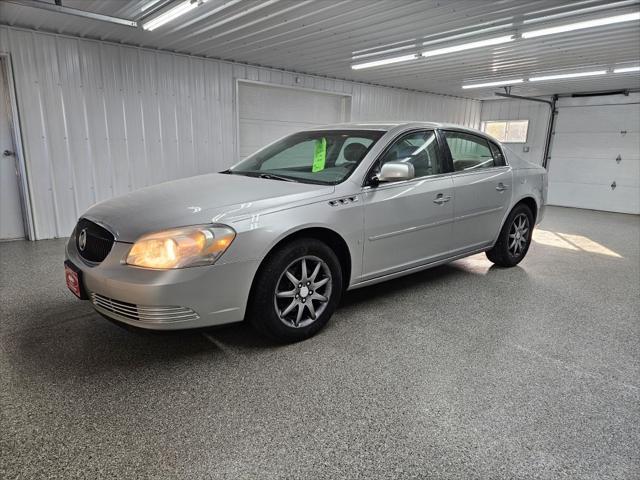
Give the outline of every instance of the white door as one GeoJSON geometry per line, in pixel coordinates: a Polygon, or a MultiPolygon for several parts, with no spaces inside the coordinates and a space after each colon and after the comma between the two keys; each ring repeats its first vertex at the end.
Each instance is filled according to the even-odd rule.
{"type": "Polygon", "coordinates": [[[640,214],[640,106],[636,103],[602,105],[615,99],[597,98],[589,99],[571,99],[574,103],[567,106],[560,106],[549,166],[548,204],[626,213],[640,214]],[[598,101],[599,105],[589,104],[598,101]]]}
{"type": "Polygon", "coordinates": [[[270,86],[239,81],[238,86],[239,153],[240,160],[268,144],[288,134],[317,126],[348,121],[350,106],[348,96],[291,88],[270,86]]]}
{"type": "Polygon", "coordinates": [[[10,111],[9,93],[2,64],[0,62],[0,240],[24,238],[24,229],[18,183],[15,150],[12,139],[9,119],[10,111]]]}

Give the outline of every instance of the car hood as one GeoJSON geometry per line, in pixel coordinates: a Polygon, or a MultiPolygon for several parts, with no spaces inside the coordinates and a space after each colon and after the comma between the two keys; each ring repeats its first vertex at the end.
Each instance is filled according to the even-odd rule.
{"type": "Polygon", "coordinates": [[[331,194],[334,190],[334,186],[329,186],[300,183],[216,173],[176,180],[141,189],[94,205],[82,216],[104,226],[113,232],[119,242],[133,242],[145,233],[181,226],[212,223],[228,223],[258,212],[277,210],[285,206],[296,206],[317,197],[331,194]]]}

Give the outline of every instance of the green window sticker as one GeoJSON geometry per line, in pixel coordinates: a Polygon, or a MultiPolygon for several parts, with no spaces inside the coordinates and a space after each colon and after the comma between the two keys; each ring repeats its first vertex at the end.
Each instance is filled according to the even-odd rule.
{"type": "Polygon", "coordinates": [[[326,158],[326,138],[322,138],[315,141],[315,150],[312,168],[312,172],[318,172],[324,170],[325,166],[326,158]]]}

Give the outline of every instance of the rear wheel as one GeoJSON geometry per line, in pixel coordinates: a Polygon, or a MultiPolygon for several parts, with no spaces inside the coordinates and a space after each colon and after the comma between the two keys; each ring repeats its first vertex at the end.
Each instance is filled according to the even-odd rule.
{"type": "Polygon", "coordinates": [[[504,224],[497,241],[493,248],[487,251],[486,255],[491,262],[501,267],[512,267],[518,264],[525,256],[528,251],[531,242],[533,227],[533,215],[528,206],[521,204],[515,207],[510,214],[504,224]]]}
{"type": "Polygon", "coordinates": [[[268,257],[256,277],[249,302],[248,317],[251,324],[260,332],[278,341],[293,342],[305,339],[315,334],[328,322],[340,299],[342,291],[342,273],[338,259],[333,250],[321,241],[310,238],[302,238],[287,244],[268,257]]]}

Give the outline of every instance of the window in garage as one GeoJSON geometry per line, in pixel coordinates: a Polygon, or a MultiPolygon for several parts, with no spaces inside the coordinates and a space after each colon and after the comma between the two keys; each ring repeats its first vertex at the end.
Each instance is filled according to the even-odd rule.
{"type": "Polygon", "coordinates": [[[482,123],[482,130],[500,141],[504,143],[526,143],[529,123],[529,120],[497,120],[495,121],[486,121],[482,123]]]}

